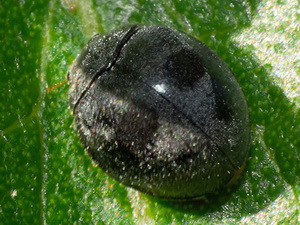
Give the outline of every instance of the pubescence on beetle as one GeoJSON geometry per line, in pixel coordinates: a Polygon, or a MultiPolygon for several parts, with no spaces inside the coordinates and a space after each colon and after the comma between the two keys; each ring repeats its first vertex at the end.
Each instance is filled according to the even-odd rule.
{"type": "Polygon", "coordinates": [[[73,64],[72,68],[68,75],[70,86],[70,104],[73,111],[81,140],[96,163],[108,174],[123,184],[157,197],[168,199],[191,199],[214,192],[232,182],[245,163],[249,148],[250,130],[248,110],[245,98],[239,85],[227,65],[211,50],[202,43],[186,34],[168,27],[135,25],[106,35],[95,35],[84,48],[73,64]]]}

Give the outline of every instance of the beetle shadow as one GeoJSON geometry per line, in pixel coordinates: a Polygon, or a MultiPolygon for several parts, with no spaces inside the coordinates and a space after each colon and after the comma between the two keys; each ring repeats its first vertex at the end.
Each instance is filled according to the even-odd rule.
{"type": "MultiPolygon", "coordinates": [[[[202,200],[198,201],[184,202],[168,202],[149,197],[149,211],[155,211],[160,214],[158,207],[174,209],[176,211],[191,214],[197,217],[213,213],[222,217],[222,213],[226,210],[226,215],[237,219],[248,215],[255,214],[269,205],[285,192],[287,184],[293,187],[300,183],[300,137],[299,139],[300,128],[299,124],[300,118],[300,111],[284,94],[283,90],[274,83],[271,76],[271,66],[267,65],[262,65],[251,50],[242,49],[229,39],[244,27],[224,33],[214,35],[216,40],[213,43],[208,41],[202,40],[218,54],[227,64],[235,75],[242,88],[248,103],[252,128],[252,139],[250,149],[249,158],[244,175],[237,185],[231,188],[231,191],[222,191],[217,195],[208,196],[206,201],[202,200]]],[[[251,6],[254,16],[259,2],[255,1],[251,6]]],[[[179,221],[183,219],[185,215],[174,213],[173,217],[177,218],[179,221]]]]}

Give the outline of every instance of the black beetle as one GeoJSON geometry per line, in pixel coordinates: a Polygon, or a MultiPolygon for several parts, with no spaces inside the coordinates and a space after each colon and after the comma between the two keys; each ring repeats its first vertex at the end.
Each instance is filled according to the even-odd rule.
{"type": "Polygon", "coordinates": [[[107,174],[124,184],[154,196],[167,199],[192,199],[209,193],[213,193],[222,187],[231,184],[245,164],[249,148],[250,129],[247,104],[240,87],[229,68],[213,51],[197,40],[179,31],[167,27],[135,25],[106,35],[95,35],[85,47],[75,61],[68,75],[70,86],[70,102],[81,139],[91,156],[107,174]]]}

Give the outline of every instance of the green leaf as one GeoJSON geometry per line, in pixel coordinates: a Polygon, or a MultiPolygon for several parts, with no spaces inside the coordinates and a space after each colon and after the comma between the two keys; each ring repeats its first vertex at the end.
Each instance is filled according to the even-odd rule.
{"type": "Polygon", "coordinates": [[[0,149],[0,224],[203,224],[267,224],[271,223],[288,224],[299,224],[300,166],[300,54],[299,6],[296,0],[283,1],[279,0],[250,1],[236,0],[194,0],[190,1],[170,0],[165,1],[153,0],[125,0],[121,1],[103,0],[53,0],[49,2],[42,0],[13,0],[0,2],[0,149]],[[218,53],[231,68],[243,89],[249,105],[252,125],[252,139],[249,159],[243,177],[230,193],[225,192],[206,201],[190,202],[167,202],[147,196],[124,186],[110,178],[94,164],[83,148],[78,137],[68,105],[68,86],[66,82],[66,74],[72,62],[83,46],[95,32],[106,33],[124,25],[133,23],[165,25],[179,29],[188,33],[202,41],[218,53]]]}

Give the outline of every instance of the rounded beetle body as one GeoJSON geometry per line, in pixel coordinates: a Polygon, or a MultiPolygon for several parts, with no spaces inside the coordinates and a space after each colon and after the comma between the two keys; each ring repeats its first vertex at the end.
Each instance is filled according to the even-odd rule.
{"type": "Polygon", "coordinates": [[[81,139],[90,155],[105,172],[122,183],[151,195],[167,199],[190,199],[214,192],[229,183],[236,173],[244,164],[248,153],[250,130],[247,104],[240,87],[228,67],[213,51],[197,40],[179,31],[165,27],[153,26],[134,26],[106,35],[95,35],[76,59],[68,76],[70,87],[70,102],[81,139]]]}

